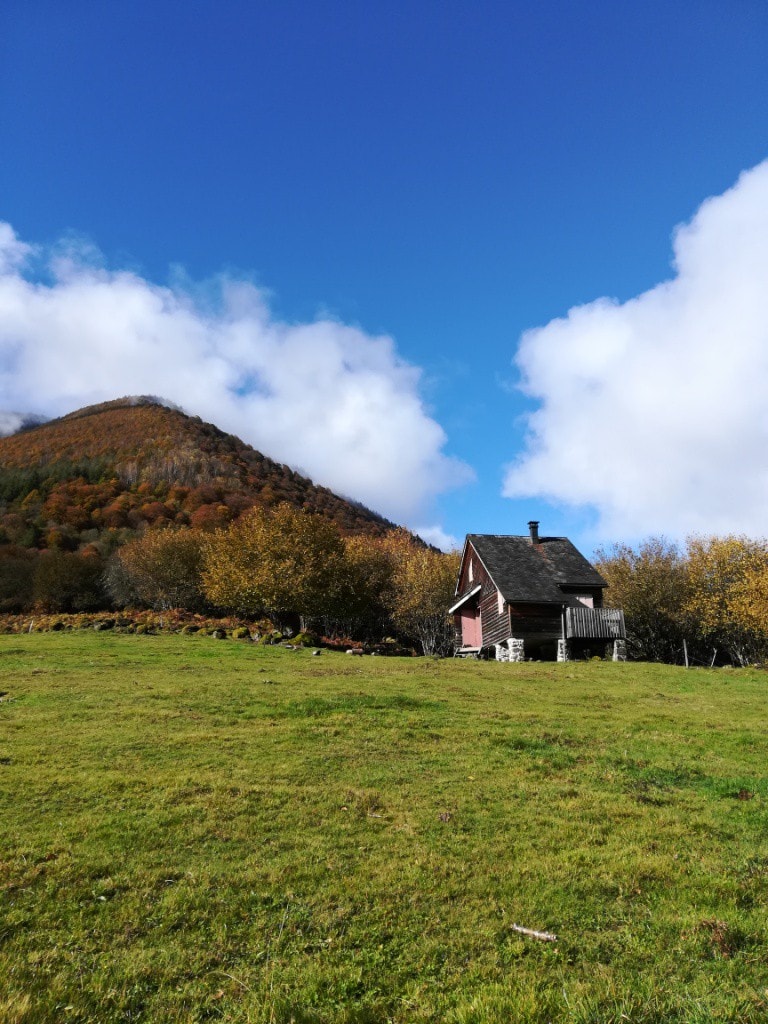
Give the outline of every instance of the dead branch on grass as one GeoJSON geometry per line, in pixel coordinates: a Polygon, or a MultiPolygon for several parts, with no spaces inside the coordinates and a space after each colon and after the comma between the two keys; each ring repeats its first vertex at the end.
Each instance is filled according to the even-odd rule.
{"type": "Polygon", "coordinates": [[[511,929],[516,932],[529,937],[542,941],[552,942],[557,941],[557,937],[555,934],[547,932],[539,931],[521,926],[516,924],[512,924],[511,929]]]}

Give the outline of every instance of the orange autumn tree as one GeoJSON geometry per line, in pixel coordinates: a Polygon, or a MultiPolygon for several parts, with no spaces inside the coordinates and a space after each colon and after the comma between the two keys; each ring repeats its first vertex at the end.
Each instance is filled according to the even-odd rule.
{"type": "Polygon", "coordinates": [[[329,635],[370,636],[382,636],[389,628],[389,599],[392,589],[393,565],[391,554],[383,539],[360,533],[344,538],[344,565],[336,602],[331,614],[324,617],[324,629],[329,635]]]}
{"type": "Polygon", "coordinates": [[[768,542],[740,536],[700,536],[689,538],[683,550],[662,538],[650,538],[635,548],[622,544],[598,551],[595,565],[609,584],[606,604],[624,609],[632,654],[640,659],[681,662],[685,645],[693,663],[708,664],[725,654],[741,666],[768,658],[768,542]]]}

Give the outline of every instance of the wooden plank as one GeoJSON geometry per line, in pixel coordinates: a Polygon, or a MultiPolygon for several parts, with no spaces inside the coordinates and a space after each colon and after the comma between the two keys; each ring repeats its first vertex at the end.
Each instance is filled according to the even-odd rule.
{"type": "Polygon", "coordinates": [[[566,633],[568,638],[601,639],[625,639],[625,630],[623,612],[617,609],[578,607],[573,606],[566,608],[566,633]]]}

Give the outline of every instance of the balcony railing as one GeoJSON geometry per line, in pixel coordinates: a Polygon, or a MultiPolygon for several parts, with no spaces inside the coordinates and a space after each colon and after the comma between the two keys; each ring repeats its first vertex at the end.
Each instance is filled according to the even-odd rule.
{"type": "Polygon", "coordinates": [[[566,607],[565,612],[565,620],[566,638],[604,639],[606,640],[625,639],[626,635],[623,611],[615,609],[599,608],[590,608],[585,607],[566,607]]]}

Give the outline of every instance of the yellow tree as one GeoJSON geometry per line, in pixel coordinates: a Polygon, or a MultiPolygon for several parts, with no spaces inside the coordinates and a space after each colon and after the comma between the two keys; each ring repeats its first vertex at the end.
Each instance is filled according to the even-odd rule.
{"type": "Polygon", "coordinates": [[[459,552],[442,553],[420,544],[405,530],[396,530],[387,535],[381,543],[391,562],[391,584],[385,596],[393,622],[401,631],[419,642],[425,655],[447,652],[452,642],[451,624],[447,612],[453,596],[460,558],[459,552]]]}
{"type": "Polygon", "coordinates": [[[126,544],[116,552],[107,575],[107,587],[118,604],[131,603],[132,594],[143,605],[157,609],[183,608],[198,609],[204,604],[201,575],[203,564],[203,540],[200,534],[186,529],[155,529],[126,544]]]}
{"type": "Polygon", "coordinates": [[[625,544],[617,544],[607,550],[599,549],[595,557],[595,566],[609,585],[605,600],[608,606],[624,609],[628,640],[634,656],[644,660],[672,662],[680,660],[683,640],[688,631],[685,612],[687,580],[686,560],[677,547],[662,537],[651,537],[635,548],[625,544]]]}
{"type": "Polygon", "coordinates": [[[701,633],[711,646],[725,648],[734,660],[743,665],[764,656],[768,642],[768,608],[766,598],[768,591],[768,546],[765,541],[755,541],[742,536],[692,537],[687,544],[688,592],[686,610],[696,622],[701,633]]]}
{"type": "Polygon", "coordinates": [[[338,602],[332,615],[326,622],[326,631],[358,636],[377,634],[381,636],[388,619],[389,597],[391,593],[393,564],[391,556],[382,538],[365,535],[352,535],[344,539],[344,565],[338,595],[338,602]]]}
{"type": "Polygon", "coordinates": [[[335,525],[322,517],[283,503],[273,510],[255,507],[227,529],[218,531],[207,539],[205,551],[203,582],[206,595],[213,604],[251,616],[265,614],[280,622],[286,622],[293,616],[300,617],[302,628],[308,618],[325,614],[336,606],[344,575],[344,544],[335,525]]]}
{"type": "Polygon", "coordinates": [[[730,606],[733,617],[754,637],[760,647],[763,657],[768,647],[768,553],[764,550],[759,550],[745,562],[740,580],[734,588],[730,598],[730,606]]]}

